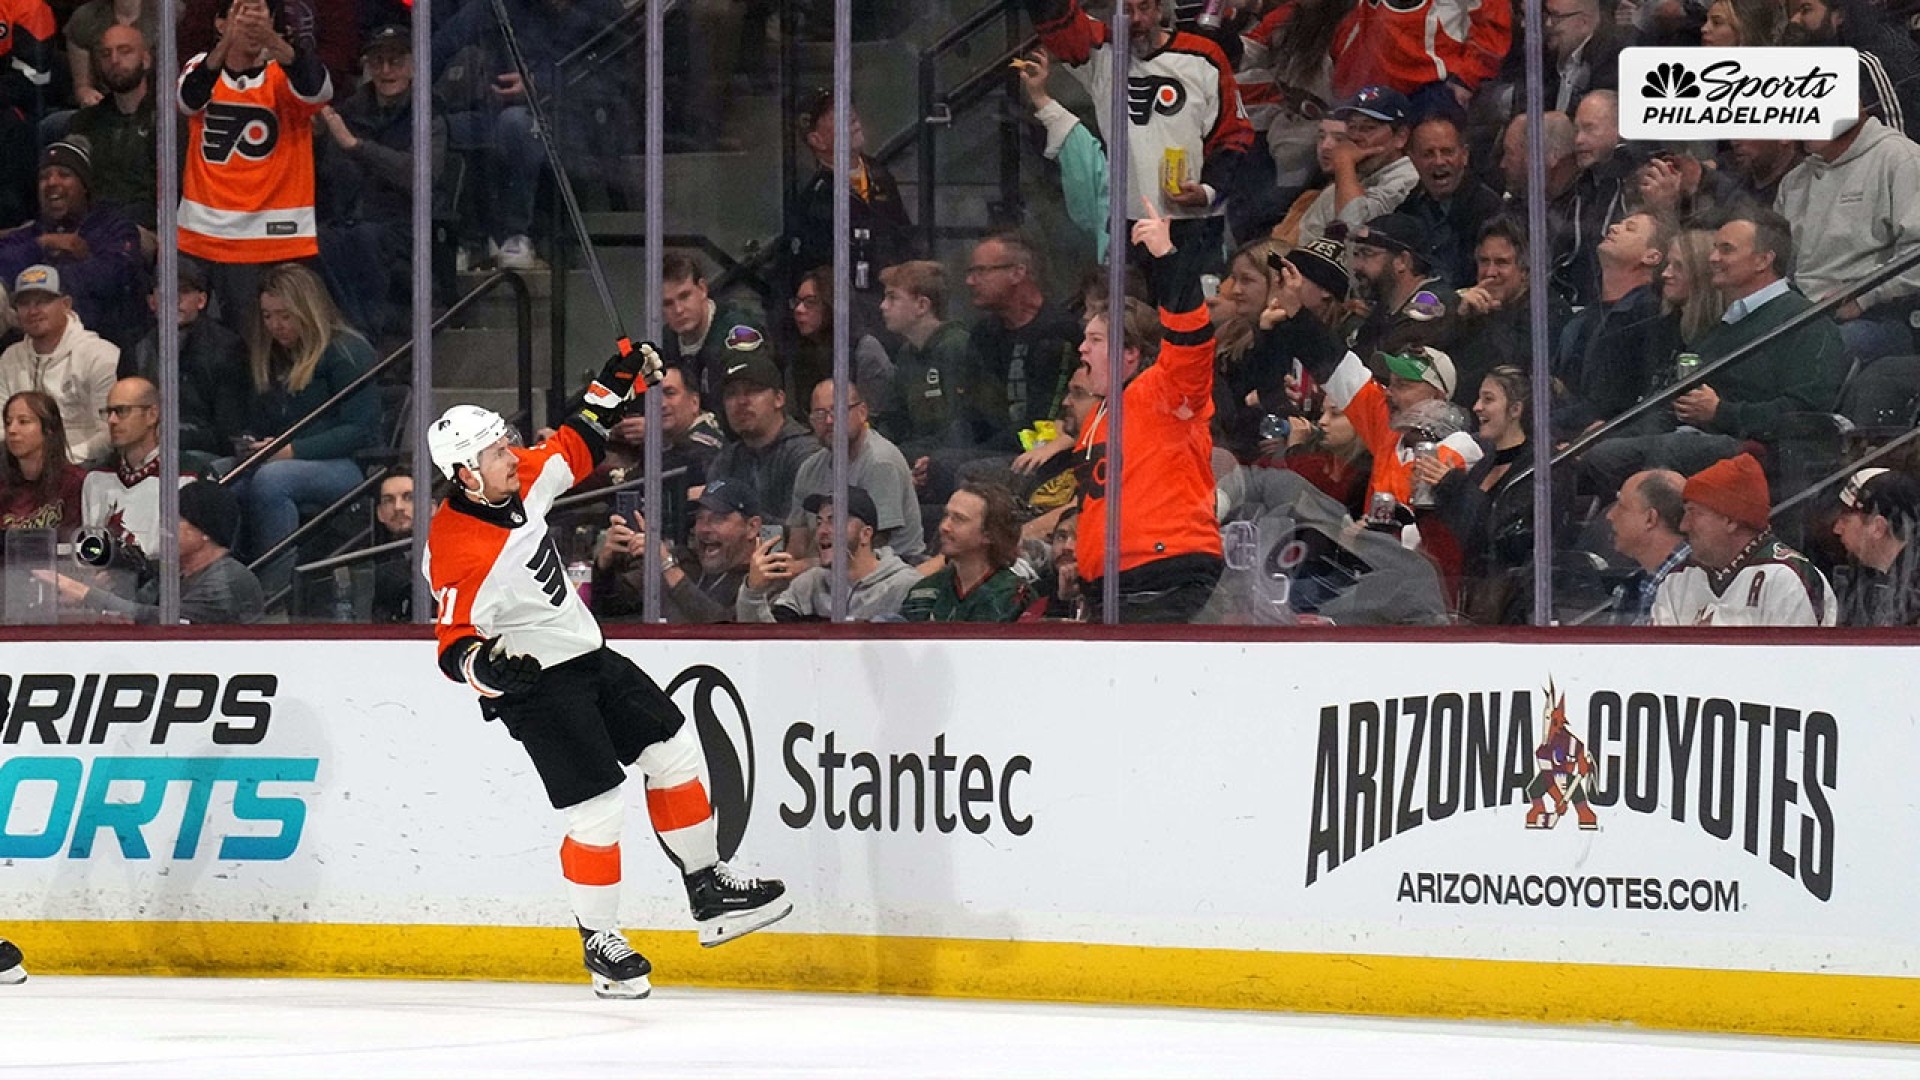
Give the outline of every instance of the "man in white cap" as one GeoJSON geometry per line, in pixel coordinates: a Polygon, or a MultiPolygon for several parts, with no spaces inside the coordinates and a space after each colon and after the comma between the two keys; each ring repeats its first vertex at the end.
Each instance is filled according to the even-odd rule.
{"type": "Polygon", "coordinates": [[[702,754],[695,729],[653,679],[606,644],[598,623],[567,577],[545,517],[556,499],[593,472],[636,379],[658,384],[663,366],[653,345],[645,344],[610,359],[578,408],[548,440],[530,449],[514,446],[503,418],[475,405],[455,405],[428,429],[432,461],[457,489],[434,511],[423,570],[433,588],[441,670],[480,695],[483,715],[500,721],[528,753],[554,807],[568,822],[560,859],[596,994],[606,998],[641,998],[650,993],[650,964],[620,934],[618,912],[626,769],[637,763],[646,776],[646,805],[661,842],[681,869],[703,946],[719,945],[770,924],[792,911],[781,882],[742,877],[720,861],[716,823],[701,775],[702,754]]]}
{"type": "Polygon", "coordinates": [[[1840,511],[1832,529],[1854,563],[1840,588],[1840,624],[1847,626],[1909,626],[1920,624],[1920,552],[1913,552],[1911,542],[1920,524],[1920,478],[1881,467],[1858,470],[1845,484],[1840,495],[1840,511]]]}
{"type": "Polygon", "coordinates": [[[120,350],[85,327],[73,309],[73,301],[63,286],[60,270],[38,263],[21,271],[13,281],[12,306],[25,338],[0,353],[0,400],[30,389],[48,393],[57,404],[68,434],[68,456],[74,463],[83,465],[105,458],[110,448],[103,410],[116,379],[120,350]]]}

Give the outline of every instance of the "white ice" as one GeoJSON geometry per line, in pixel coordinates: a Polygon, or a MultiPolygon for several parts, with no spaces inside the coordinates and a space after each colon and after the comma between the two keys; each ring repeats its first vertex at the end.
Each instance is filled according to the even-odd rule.
{"type": "Polygon", "coordinates": [[[1681,1035],[1626,1029],[1402,1021],[1274,1014],[657,988],[650,1001],[599,1002],[584,985],[377,981],[34,977],[21,986],[0,987],[0,1075],[119,1077],[595,1077],[877,1077],[1298,1077],[1541,1078],[1557,1077],[1920,1078],[1920,1046],[1681,1035]]]}

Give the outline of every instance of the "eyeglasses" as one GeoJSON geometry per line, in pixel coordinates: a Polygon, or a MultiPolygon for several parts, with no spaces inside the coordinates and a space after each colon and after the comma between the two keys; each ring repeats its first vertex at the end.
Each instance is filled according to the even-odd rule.
{"type": "Polygon", "coordinates": [[[974,278],[992,272],[1008,270],[1019,264],[1012,263],[1000,263],[987,265],[969,266],[965,272],[965,277],[974,278]]]}
{"type": "MultiPolygon", "coordinates": [[[[813,421],[822,421],[832,418],[834,411],[830,408],[812,409],[808,415],[813,421]]],[[[864,402],[850,402],[848,408],[849,415],[856,409],[865,408],[864,402]]]]}
{"type": "Polygon", "coordinates": [[[123,418],[139,410],[151,409],[157,407],[152,405],[121,404],[102,407],[98,409],[98,415],[104,419],[112,419],[123,418]]]}
{"type": "Polygon", "coordinates": [[[822,300],[818,297],[800,297],[796,296],[789,301],[790,307],[796,310],[812,307],[818,307],[822,305],[822,300]]]}
{"type": "Polygon", "coordinates": [[[1065,400],[1075,402],[1095,400],[1104,400],[1106,396],[1080,387],[1070,387],[1065,394],[1065,400]]]}

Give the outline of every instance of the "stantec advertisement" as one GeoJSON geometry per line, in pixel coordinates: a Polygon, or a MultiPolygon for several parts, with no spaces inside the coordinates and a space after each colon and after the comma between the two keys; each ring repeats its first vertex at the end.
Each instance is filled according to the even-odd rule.
{"type": "MultiPolygon", "coordinates": [[[[882,641],[675,642],[615,642],[666,686],[700,734],[725,857],[788,882],[797,910],[778,932],[1668,966],[1913,977],[1920,974],[1920,933],[1906,916],[1920,864],[1907,856],[1920,814],[1910,763],[1920,758],[1916,707],[1897,681],[1909,654],[1897,648],[882,641]]],[[[314,642],[293,650],[272,642],[0,645],[0,907],[22,918],[565,926],[568,914],[556,860],[562,827],[518,745],[436,670],[430,642],[314,642]]],[[[639,931],[688,928],[681,884],[650,845],[639,779],[630,784],[622,920],[639,931]]]]}

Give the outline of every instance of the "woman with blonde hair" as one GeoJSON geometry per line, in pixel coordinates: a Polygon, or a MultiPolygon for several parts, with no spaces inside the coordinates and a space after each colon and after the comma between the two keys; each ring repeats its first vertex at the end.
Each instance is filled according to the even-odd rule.
{"type": "Polygon", "coordinates": [[[1778,46],[1787,21],[1786,5],[1780,0],[1715,0],[1708,9],[1706,21],[1701,30],[1701,44],[1711,47],[1760,46],[1778,46]]]}
{"type": "Polygon", "coordinates": [[[1650,336],[1650,357],[1656,385],[1663,385],[1670,380],[1675,356],[1687,351],[1721,320],[1729,304],[1721,291],[1712,284],[1709,260],[1713,244],[1714,232],[1701,229],[1687,229],[1677,234],[1669,245],[1665,266],[1660,277],[1662,319],[1650,336]]]}
{"type": "MultiPolygon", "coordinates": [[[[324,403],[373,364],[373,350],[364,337],[345,324],[319,277],[304,266],[287,262],[269,269],[261,278],[250,340],[250,433],[235,440],[237,458],[244,459],[324,403]]],[[[377,445],[380,410],[376,389],[368,385],[313,420],[270,457],[236,482],[246,514],[241,549],[248,562],[257,559],[297,529],[302,513],[318,510],[343,496],[363,478],[352,454],[377,445]]],[[[262,575],[269,594],[287,583],[289,561],[277,559],[271,580],[262,575]]]]}

